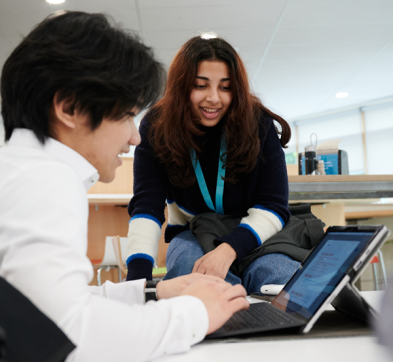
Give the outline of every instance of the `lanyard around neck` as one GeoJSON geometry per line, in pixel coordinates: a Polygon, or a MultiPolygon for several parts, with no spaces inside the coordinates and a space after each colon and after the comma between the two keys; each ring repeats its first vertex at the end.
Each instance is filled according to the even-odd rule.
{"type": "Polygon", "coordinates": [[[226,151],[225,135],[223,135],[221,140],[220,155],[218,165],[217,183],[216,190],[216,208],[215,208],[208,190],[202,170],[199,162],[196,158],[196,154],[194,149],[191,150],[191,157],[199,187],[200,189],[206,204],[211,210],[217,213],[224,215],[223,204],[224,180],[221,178],[226,176],[225,175],[226,170],[223,166],[224,162],[221,160],[222,156],[226,151]]]}

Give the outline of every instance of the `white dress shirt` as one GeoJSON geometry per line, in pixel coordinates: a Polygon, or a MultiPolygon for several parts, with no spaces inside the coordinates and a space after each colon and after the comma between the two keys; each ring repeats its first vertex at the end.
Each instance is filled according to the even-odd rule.
{"type": "Polygon", "coordinates": [[[88,283],[93,279],[93,268],[86,255],[87,247],[88,203],[86,192],[99,178],[97,171],[89,162],[76,152],[54,139],[48,139],[44,147],[30,130],[16,129],[8,144],[0,149],[0,275],[25,295],[43,312],[57,324],[77,347],[67,358],[67,362],[132,361],[145,361],[167,354],[183,352],[203,339],[208,329],[208,315],[203,303],[195,297],[185,296],[144,304],[143,291],[145,279],[117,284],[107,282],[101,287],[89,287],[88,283]]]}

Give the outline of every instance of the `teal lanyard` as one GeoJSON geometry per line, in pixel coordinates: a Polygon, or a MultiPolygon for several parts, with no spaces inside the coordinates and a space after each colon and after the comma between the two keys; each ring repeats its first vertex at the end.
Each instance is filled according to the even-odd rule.
{"type": "Polygon", "coordinates": [[[220,155],[219,159],[218,168],[217,180],[216,193],[216,209],[214,206],[206,184],[204,176],[199,162],[196,158],[195,150],[193,148],[191,152],[191,157],[193,164],[199,187],[208,208],[217,213],[224,215],[223,204],[224,181],[221,177],[225,177],[225,172],[227,171],[223,167],[224,162],[221,160],[222,156],[226,151],[226,146],[225,137],[223,134],[221,141],[220,155]]]}

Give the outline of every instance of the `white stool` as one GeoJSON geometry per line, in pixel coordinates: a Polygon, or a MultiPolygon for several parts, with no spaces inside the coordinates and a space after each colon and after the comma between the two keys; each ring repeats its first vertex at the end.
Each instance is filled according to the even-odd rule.
{"type": "MultiPolygon", "coordinates": [[[[107,272],[108,271],[113,268],[118,268],[119,282],[123,281],[122,280],[121,268],[119,268],[112,240],[113,237],[107,235],[105,242],[105,248],[104,257],[100,264],[93,266],[98,268],[97,273],[97,282],[98,286],[101,286],[101,273],[104,268],[107,272]]],[[[119,240],[121,247],[122,255],[126,255],[127,237],[120,237],[119,240]]],[[[123,260],[123,261],[125,265],[125,260],[123,260]]]]}

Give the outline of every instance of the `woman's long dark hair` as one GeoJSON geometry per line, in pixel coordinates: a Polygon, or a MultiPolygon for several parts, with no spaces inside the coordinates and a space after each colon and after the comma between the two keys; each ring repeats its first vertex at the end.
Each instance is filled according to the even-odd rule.
{"type": "Polygon", "coordinates": [[[242,61],[233,47],[221,38],[204,39],[198,36],[192,38],[183,45],[175,56],[169,69],[167,87],[164,96],[152,109],[150,119],[152,123],[149,139],[159,159],[166,165],[170,181],[174,186],[185,187],[192,185],[195,181],[195,175],[190,156],[191,147],[195,149],[198,158],[201,154],[201,150],[196,139],[204,133],[198,128],[201,119],[193,110],[191,106],[190,95],[193,88],[200,61],[223,61],[228,65],[230,72],[230,81],[233,98],[226,115],[227,119],[225,125],[227,149],[225,166],[228,174],[224,181],[234,182],[238,181],[238,175],[250,172],[255,167],[260,149],[258,121],[264,112],[281,124],[281,146],[285,147],[291,136],[290,127],[286,121],[263,106],[260,100],[251,93],[246,70],[242,61]]]}

